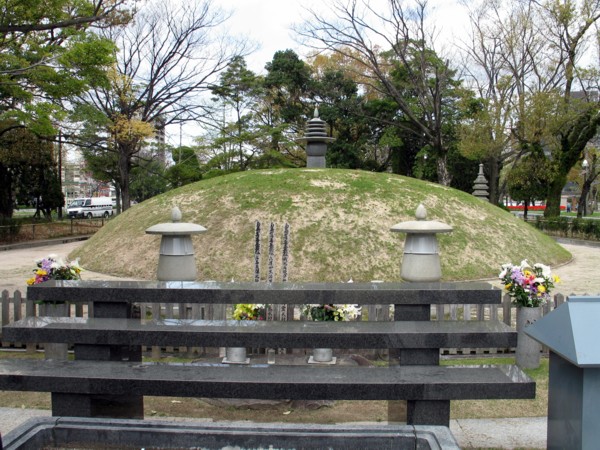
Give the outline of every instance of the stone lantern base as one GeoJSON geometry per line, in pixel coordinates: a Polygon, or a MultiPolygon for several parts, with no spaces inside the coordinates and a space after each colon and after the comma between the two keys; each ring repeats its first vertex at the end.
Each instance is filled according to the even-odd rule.
{"type": "Polygon", "coordinates": [[[157,272],[157,278],[161,281],[170,281],[174,280],[181,281],[195,281],[197,276],[195,258],[193,254],[189,255],[164,255],[159,255],[159,260],[157,272]]]}
{"type": "Polygon", "coordinates": [[[401,269],[401,278],[406,281],[417,282],[438,282],[441,278],[441,272],[440,259],[438,254],[410,254],[404,253],[401,269]]]}

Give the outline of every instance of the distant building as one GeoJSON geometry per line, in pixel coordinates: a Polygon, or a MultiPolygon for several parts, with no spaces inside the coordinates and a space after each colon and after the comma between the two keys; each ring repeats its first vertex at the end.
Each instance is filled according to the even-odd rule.
{"type": "Polygon", "coordinates": [[[82,160],[81,162],[67,162],[62,164],[62,170],[61,177],[63,193],[65,197],[65,205],[68,205],[74,198],[89,197],[115,197],[115,189],[111,184],[95,180],[92,176],[90,172],[85,169],[85,164],[82,160]]]}

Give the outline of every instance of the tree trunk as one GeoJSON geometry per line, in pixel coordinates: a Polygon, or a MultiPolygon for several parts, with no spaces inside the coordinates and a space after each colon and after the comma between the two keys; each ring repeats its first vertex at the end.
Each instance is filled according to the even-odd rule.
{"type": "Polygon", "coordinates": [[[438,183],[444,186],[450,186],[452,179],[452,177],[448,169],[447,152],[439,152],[437,159],[437,167],[438,183]]]}
{"type": "Polygon", "coordinates": [[[12,176],[10,171],[7,167],[0,163],[0,180],[3,180],[0,183],[0,217],[7,218],[11,218],[13,213],[12,179],[12,176]]]}
{"type": "Polygon", "coordinates": [[[129,180],[129,154],[128,149],[121,148],[119,154],[119,167],[120,183],[121,191],[122,207],[122,211],[126,211],[130,205],[129,180]]]}
{"type": "Polygon", "coordinates": [[[500,164],[497,158],[493,157],[488,159],[486,166],[489,171],[488,176],[489,202],[495,205],[499,205],[499,180],[500,164]]]}
{"type": "Polygon", "coordinates": [[[580,160],[583,153],[588,142],[595,136],[597,128],[600,122],[600,113],[593,112],[590,110],[578,118],[569,130],[567,134],[561,137],[561,148],[559,162],[558,172],[549,185],[544,217],[558,217],[560,214],[560,207],[561,193],[567,181],[567,174],[576,163],[580,160]]]}
{"type": "MultiPolygon", "coordinates": [[[[589,193],[591,189],[592,182],[597,178],[591,176],[586,178],[582,186],[581,194],[579,200],[579,205],[577,213],[577,218],[581,218],[588,215],[588,204],[587,200],[589,193]],[[583,205],[583,208],[580,206],[583,205]]],[[[592,213],[593,215],[593,210],[592,213]]]]}
{"type": "Polygon", "coordinates": [[[544,218],[556,217],[560,217],[560,210],[561,194],[566,182],[568,176],[561,174],[555,177],[550,183],[548,187],[548,192],[546,200],[546,208],[544,212],[544,218]]]}
{"type": "Polygon", "coordinates": [[[121,195],[121,191],[120,186],[118,182],[114,182],[115,189],[116,205],[116,213],[117,215],[121,213],[122,211],[121,195]]]}

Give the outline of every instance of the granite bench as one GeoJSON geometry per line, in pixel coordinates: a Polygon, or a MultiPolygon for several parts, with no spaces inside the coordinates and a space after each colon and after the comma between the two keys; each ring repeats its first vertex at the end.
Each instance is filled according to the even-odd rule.
{"type": "Polygon", "coordinates": [[[429,321],[431,303],[500,303],[501,292],[484,283],[436,283],[421,285],[389,283],[319,284],[147,282],[76,282],[45,282],[29,288],[28,297],[33,300],[91,302],[92,318],[28,318],[3,328],[7,339],[25,342],[66,342],[74,345],[75,361],[10,360],[0,362],[0,390],[52,392],[53,415],[86,416],[143,417],[143,395],[237,398],[357,400],[407,400],[408,423],[412,425],[449,425],[450,399],[531,398],[535,397],[535,383],[515,366],[481,367],[439,366],[439,349],[445,347],[467,346],[471,347],[512,346],[516,344],[516,333],[499,322],[473,322],[429,321]],[[132,318],[132,306],[139,302],[184,303],[252,303],[283,304],[326,303],[395,304],[395,320],[391,322],[257,322],[165,320],[149,321],[132,318]],[[242,366],[141,363],[140,345],[239,346],[302,348],[328,347],[339,348],[390,348],[390,367],[364,367],[256,365],[242,366]],[[121,350],[124,346],[133,349],[126,358],[121,350]]]}

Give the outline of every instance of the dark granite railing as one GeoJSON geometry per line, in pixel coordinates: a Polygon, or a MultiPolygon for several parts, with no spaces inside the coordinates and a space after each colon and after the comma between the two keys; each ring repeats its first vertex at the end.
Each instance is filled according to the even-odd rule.
{"type": "Polygon", "coordinates": [[[28,299],[35,301],[67,301],[77,303],[192,303],[215,304],[255,303],[272,304],[359,304],[363,305],[378,304],[406,304],[417,305],[474,303],[481,304],[499,304],[501,300],[501,290],[487,283],[467,282],[410,283],[278,283],[250,282],[246,283],[226,282],[136,281],[73,281],[52,280],[28,287],[28,299]]]}
{"type": "Polygon", "coordinates": [[[28,318],[3,329],[8,338],[25,342],[40,340],[74,344],[74,362],[44,362],[12,361],[0,362],[0,389],[46,391],[52,392],[53,415],[143,417],[143,395],[155,395],[308,399],[407,400],[407,420],[409,424],[449,425],[450,399],[533,398],[536,385],[516,367],[447,367],[438,365],[441,346],[515,346],[517,334],[504,324],[496,322],[430,322],[431,306],[442,304],[499,304],[502,292],[485,283],[232,283],[52,281],[29,287],[28,298],[37,301],[88,304],[90,318],[28,318]],[[141,364],[141,345],[269,346],[280,347],[388,348],[390,357],[389,367],[329,367],[266,365],[228,367],[221,364],[197,365],[141,364]],[[268,304],[353,303],[364,305],[394,304],[394,322],[270,322],[141,320],[136,313],[137,304],[145,302],[175,304],[207,304],[264,303],[268,304]]]}
{"type": "MultiPolygon", "coordinates": [[[[514,328],[515,311],[509,296],[504,294],[501,304],[496,301],[498,292],[487,289],[485,283],[479,283],[486,291],[486,296],[492,303],[470,303],[434,304],[431,308],[431,320],[442,321],[470,320],[475,321],[492,321],[499,320],[514,328]]],[[[180,301],[151,303],[139,302],[141,317],[193,320],[224,320],[231,317],[232,306],[215,303],[185,303],[180,301]]],[[[15,291],[12,297],[8,291],[4,290],[0,298],[0,311],[2,327],[23,317],[34,317],[39,315],[38,306],[31,298],[25,298],[20,291],[15,291]]],[[[392,319],[393,313],[392,304],[362,304],[363,308],[358,320],[379,321],[388,321],[392,319]]],[[[441,350],[441,354],[502,354],[514,352],[514,347],[491,346],[489,347],[448,347],[441,350]]],[[[83,302],[72,304],[70,315],[74,317],[87,317],[87,302],[83,302]]],[[[561,294],[554,294],[554,301],[544,305],[544,315],[564,303],[566,297],[561,294]]],[[[182,346],[169,347],[168,351],[183,352],[191,354],[204,352],[204,348],[186,348],[182,346]]],[[[301,305],[288,305],[288,318],[301,318],[301,305]]],[[[2,347],[21,347],[21,343],[11,342],[2,335],[0,327],[0,339],[2,347]]],[[[456,283],[434,283],[439,286],[450,286],[456,283]]],[[[380,283],[364,283],[367,288],[380,283]]],[[[237,286],[247,286],[254,283],[244,283],[237,286]]],[[[155,355],[159,355],[160,349],[155,349],[155,355]]],[[[214,287],[214,283],[199,283],[209,285],[214,287]]],[[[404,289],[412,289],[417,286],[413,285],[404,289]]],[[[457,283],[464,286],[472,283],[457,283]]],[[[27,347],[33,349],[33,343],[27,347]]],[[[191,287],[188,282],[187,290],[191,287]]],[[[159,284],[152,281],[152,285],[159,284]]]]}

